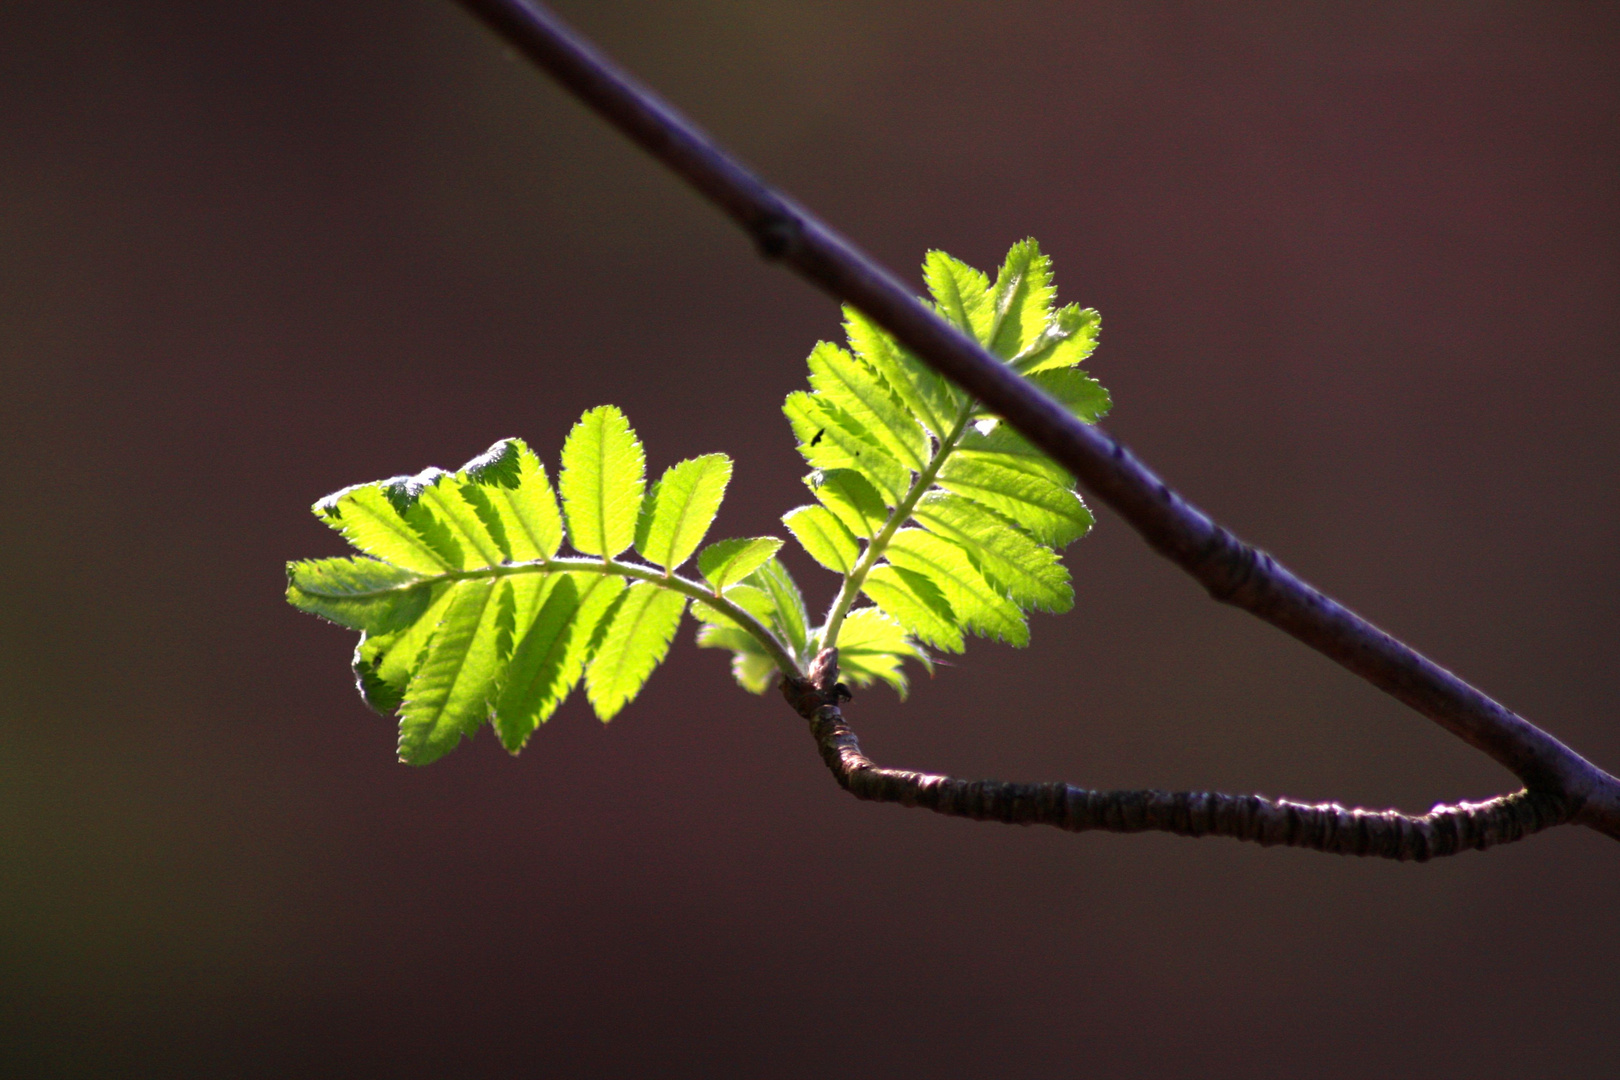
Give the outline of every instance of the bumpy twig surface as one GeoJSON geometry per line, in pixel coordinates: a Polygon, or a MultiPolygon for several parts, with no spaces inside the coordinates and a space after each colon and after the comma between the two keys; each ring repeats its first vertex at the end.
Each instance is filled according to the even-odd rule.
{"type": "Polygon", "coordinates": [[[1449,808],[1438,817],[1410,818],[1235,797],[1091,792],[1064,786],[1061,820],[1053,818],[1058,797],[1008,799],[1010,791],[1043,791],[1052,787],[966,782],[879,769],[862,756],[840,718],[812,709],[818,739],[841,782],[858,796],[927,805],[952,813],[1089,828],[1102,819],[1199,835],[1209,831],[1277,844],[1306,831],[1329,838],[1312,846],[1340,852],[1357,847],[1340,834],[1392,833],[1396,840],[1367,840],[1365,853],[1410,857],[1508,840],[1562,820],[1577,821],[1620,840],[1620,781],[1504,706],[1304,582],[1268,555],[1242,542],[1176,493],[1118,442],[1076,417],[920,303],[903,284],[805,211],[766,185],[678,113],[607,60],[545,9],[527,0],[458,0],[508,42],[629,138],[723,210],[753,237],[762,254],[785,264],[829,294],[860,309],[918,356],[976,397],[1069,471],[1135,528],[1152,547],[1198,580],[1214,598],[1241,608],[1289,633],[1492,757],[1522,779],[1528,792],[1483,804],[1449,808]],[[1098,799],[1118,807],[1095,819],[1087,808],[1098,799]]]}
{"type": "Polygon", "coordinates": [[[1189,837],[1222,836],[1270,846],[1283,845],[1339,854],[1419,862],[1515,841],[1570,819],[1569,803],[1557,794],[1526,790],[1478,803],[1440,804],[1421,816],[1344,807],[1334,803],[1305,804],[1253,795],[1147,790],[1090,790],[1061,782],[1027,783],[964,779],[879,766],[865,755],[838,707],[846,694],[836,680],[836,649],[819,656],[811,680],[787,680],[781,687],[790,704],[808,723],[824,762],[843,788],[860,799],[928,809],[940,814],[1014,824],[1045,824],[1069,831],[1168,832],[1189,837]]]}

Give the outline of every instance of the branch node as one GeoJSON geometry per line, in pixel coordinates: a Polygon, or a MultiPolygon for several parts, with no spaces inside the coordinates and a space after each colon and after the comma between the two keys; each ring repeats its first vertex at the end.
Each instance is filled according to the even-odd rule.
{"type": "Polygon", "coordinates": [[[779,261],[796,252],[801,244],[804,232],[803,223],[793,215],[783,212],[763,216],[752,228],[751,232],[761,257],[769,261],[779,261]]]}

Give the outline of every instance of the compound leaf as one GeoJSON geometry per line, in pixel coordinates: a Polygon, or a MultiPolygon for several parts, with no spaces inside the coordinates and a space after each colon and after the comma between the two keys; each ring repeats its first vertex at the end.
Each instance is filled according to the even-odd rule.
{"type": "Polygon", "coordinates": [[[619,555],[633,544],[644,492],[645,462],[642,447],[621,410],[610,405],[589,409],[571,431],[563,448],[560,487],[572,546],[581,553],[609,558],[619,555]]]}
{"type": "Polygon", "coordinates": [[[858,538],[871,538],[879,532],[887,521],[888,509],[882,497],[867,479],[857,472],[845,468],[812,472],[805,481],[819,502],[828,509],[858,538]]]}
{"type": "Polygon", "coordinates": [[[862,591],[880,608],[917,639],[945,651],[960,653],[964,647],[964,639],[955,613],[937,585],[923,574],[886,563],[873,568],[862,584],[862,591]]]}
{"type": "Polygon", "coordinates": [[[773,556],[783,543],[781,539],[773,537],[723,539],[707,546],[698,556],[698,567],[701,574],[717,592],[723,592],[727,587],[740,581],[773,556]]]}
{"type": "Polygon", "coordinates": [[[427,648],[425,660],[411,678],[402,704],[399,749],[400,760],[417,765],[426,764],[448,753],[485,718],[485,698],[498,672],[497,637],[498,617],[504,602],[510,604],[510,591],[504,583],[489,579],[476,579],[458,583],[427,648]]]}
{"type": "Polygon", "coordinates": [[[957,495],[931,491],[913,510],[913,520],[966,550],[983,574],[1020,607],[1040,607],[1049,611],[1066,611],[1073,605],[1073,594],[1068,574],[1054,551],[1037,543],[989,511],[957,495]]]}
{"type": "Polygon", "coordinates": [[[956,455],[946,462],[939,475],[940,486],[999,512],[1043,545],[1063,547],[1084,535],[1091,526],[1093,518],[1076,492],[1041,475],[1024,471],[986,456],[956,455]]]}
{"type": "Polygon", "coordinates": [[[866,686],[879,679],[891,685],[904,700],[909,684],[901,666],[903,660],[914,659],[922,662],[931,669],[931,659],[910,640],[901,625],[877,608],[868,607],[851,611],[845,621],[838,643],[838,658],[841,673],[857,686],[866,686]]]}
{"type": "Polygon", "coordinates": [[[1053,293],[1049,258],[1040,252],[1038,244],[1032,239],[1024,239],[1010,249],[996,280],[991,299],[993,335],[988,345],[992,352],[1006,359],[1011,359],[1033,345],[1045,331],[1050,318],[1053,293]]]}
{"type": "Polygon", "coordinates": [[[854,569],[859,557],[859,548],[857,539],[838,517],[823,505],[799,507],[785,515],[782,520],[802,546],[818,563],[834,572],[847,575],[854,569]]]}
{"type": "Polygon", "coordinates": [[[732,462],[725,454],[711,454],[681,462],[667,470],[653,488],[642,511],[635,540],[636,551],[656,565],[673,571],[685,562],[699,546],[713,523],[732,473],[732,462]]]}
{"type": "Polygon", "coordinates": [[[587,697],[601,720],[607,722],[637,695],[653,671],[666,655],[685,607],[686,597],[645,581],[637,581],[626,591],[586,672],[587,697]]]}
{"type": "Polygon", "coordinates": [[[287,599],[295,608],[323,617],[341,626],[374,634],[385,634],[409,625],[424,612],[431,598],[431,586],[416,572],[367,557],[310,560],[289,563],[287,599]]]}

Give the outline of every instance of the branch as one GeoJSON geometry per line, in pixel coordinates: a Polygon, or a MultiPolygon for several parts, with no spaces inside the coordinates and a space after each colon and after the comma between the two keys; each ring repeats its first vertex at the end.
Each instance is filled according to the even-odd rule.
{"type": "Polygon", "coordinates": [[[917,355],[981,401],[1078,478],[1086,489],[1113,508],[1155,549],[1198,580],[1215,599],[1239,607],[1283,630],[1429,718],[1514,772],[1531,792],[1560,797],[1572,819],[1620,840],[1620,781],[1518,715],[1296,577],[1273,558],[1238,539],[1184,499],[1105,432],[1086,424],[918,302],[904,285],[804,210],[766,185],[678,113],[611,63],[545,9],[529,0],[458,0],[506,41],[731,217],[752,236],[764,257],[782,262],[838,300],[853,304],[917,355]]]}
{"type": "Polygon", "coordinates": [[[817,681],[785,679],[782,693],[808,724],[825,763],[843,789],[861,799],[928,809],[944,815],[1022,825],[1043,824],[1074,832],[1096,830],[1125,833],[1157,831],[1192,837],[1223,836],[1268,846],[1285,845],[1336,854],[1419,862],[1513,842],[1571,819],[1571,804],[1559,794],[1528,789],[1479,803],[1437,804],[1424,816],[1346,808],[1335,803],[1305,804],[1253,795],[1147,790],[1096,791],[1059,782],[1027,783],[963,779],[878,766],[862,752],[857,737],[843,718],[838,703],[849,695],[836,680],[836,650],[826,650],[812,669],[817,681]]]}

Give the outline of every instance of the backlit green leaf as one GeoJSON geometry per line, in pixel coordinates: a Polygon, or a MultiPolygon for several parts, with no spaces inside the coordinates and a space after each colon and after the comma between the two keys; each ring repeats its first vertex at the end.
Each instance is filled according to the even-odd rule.
{"type": "Polygon", "coordinates": [[[449,538],[460,553],[458,569],[474,569],[492,566],[508,560],[509,556],[498,539],[492,534],[486,521],[480,518],[477,508],[467,500],[463,489],[468,485],[455,475],[438,470],[431,470],[418,476],[403,495],[395,495],[396,501],[408,498],[415,501],[405,512],[407,517],[426,511],[449,538]]]}
{"type": "Polygon", "coordinates": [[[856,537],[864,539],[874,537],[887,521],[888,509],[882,497],[866,478],[853,470],[835,469],[813,472],[805,481],[819,501],[841,520],[856,537]]]}
{"type": "Polygon", "coordinates": [[[729,649],[734,653],[731,665],[733,675],[740,686],[752,693],[761,694],[767,690],[777,670],[775,664],[762,649],[758,641],[743,631],[728,626],[709,624],[700,627],[697,637],[699,647],[729,649]]]}
{"type": "Polygon", "coordinates": [[[1031,377],[1031,381],[1053,396],[1078,418],[1087,423],[1096,423],[1110,410],[1112,402],[1108,392],[1100,383],[1074,368],[1044,371],[1031,377]]]}
{"type": "Polygon", "coordinates": [[[853,307],[845,306],[845,330],[852,350],[877,373],[901,404],[939,440],[951,430],[959,406],[956,395],[943,377],[916,359],[888,334],[853,307]]]}
{"type": "Polygon", "coordinates": [[[924,529],[907,528],[897,532],[886,553],[890,563],[923,575],[933,583],[950,606],[960,623],[981,636],[992,638],[1020,647],[1028,644],[1028,629],[1021,611],[986,580],[961,547],[924,529]]]}
{"type": "Polygon", "coordinates": [[[382,635],[409,625],[423,613],[431,599],[431,588],[418,573],[369,558],[333,558],[289,563],[287,600],[296,608],[320,616],[345,627],[382,635]]]}
{"type": "Polygon", "coordinates": [[[637,531],[636,550],[655,565],[673,570],[685,562],[699,546],[714,520],[732,473],[732,463],[725,454],[711,454],[681,462],[667,470],[654,487],[643,509],[637,531]]]}
{"type": "Polygon", "coordinates": [[[898,505],[910,485],[911,473],[869,437],[855,420],[820,398],[803,392],[788,394],[784,409],[799,440],[798,450],[809,464],[820,469],[851,469],[870,481],[890,505],[898,505]]]}
{"type": "Polygon", "coordinates": [[[774,555],[784,541],[774,537],[759,537],[722,540],[709,545],[698,556],[698,567],[701,574],[716,590],[723,591],[729,586],[741,580],[774,555]]]}
{"type": "Polygon", "coordinates": [[[808,617],[802,595],[795,581],[780,560],[773,556],[762,564],[744,580],[764,591],[773,604],[773,628],[782,640],[786,642],[795,656],[807,660],[808,617]]]}
{"type": "Polygon", "coordinates": [[[817,562],[836,573],[847,574],[853,570],[859,556],[858,541],[846,526],[824,506],[802,506],[784,516],[782,520],[802,546],[817,562]]]}
{"type": "MultiPolygon", "coordinates": [[[[727,588],[724,595],[726,600],[747,612],[768,626],[774,618],[775,606],[771,598],[763,589],[747,584],[734,584],[727,588]]],[[[710,603],[702,600],[692,600],[692,614],[701,621],[743,629],[741,625],[729,615],[710,603]]]]}
{"type": "Polygon", "coordinates": [[[542,463],[522,440],[508,438],[496,443],[489,451],[467,463],[461,471],[463,496],[473,506],[492,533],[500,529],[507,558],[515,562],[548,559],[557,554],[563,537],[563,526],[555,494],[542,463]]]}
{"type": "Polygon", "coordinates": [[[1005,359],[1010,359],[1035,343],[1045,329],[1049,320],[1053,294],[1051,283],[1050,261],[1032,238],[1013,245],[1004,262],[991,294],[993,337],[988,343],[990,350],[1005,359]]]}
{"type": "Polygon", "coordinates": [[[991,421],[987,431],[972,431],[964,437],[952,459],[980,458],[1001,466],[1042,476],[1061,486],[1072,487],[1074,480],[1065,470],[1045,454],[1003,423],[991,421]]]}
{"type": "Polygon", "coordinates": [[[650,582],[638,581],[627,590],[586,673],[587,696],[600,719],[607,722],[637,695],[654,669],[667,653],[686,603],[686,598],[650,582]]]}
{"type": "Polygon", "coordinates": [[[924,264],[924,278],[939,313],[969,336],[983,344],[988,340],[993,317],[988,278],[981,272],[936,249],[927,253],[924,264]]]}
{"type": "Polygon", "coordinates": [[[403,762],[420,765],[436,760],[455,747],[464,734],[469,736],[486,715],[486,697],[498,671],[497,624],[503,598],[510,603],[510,590],[490,578],[459,582],[429,645],[425,660],[409,682],[401,712],[399,755],[403,762]]]}
{"type": "Polygon", "coordinates": [[[560,486],[572,547],[586,555],[618,556],[633,543],[643,496],[645,463],[643,449],[622,412],[613,406],[603,406],[587,411],[571,431],[563,449],[560,486]]]}
{"type": "Polygon", "coordinates": [[[888,454],[909,470],[921,471],[927,461],[929,450],[925,434],[915,418],[904,411],[874,370],[849,352],[834,345],[824,342],[817,345],[809,357],[810,381],[819,396],[847,414],[888,454]]]}
{"type": "Polygon", "coordinates": [[[1043,476],[1003,464],[988,456],[955,455],[940,470],[939,482],[942,487],[998,511],[1043,544],[1062,548],[1085,534],[1092,524],[1092,516],[1074,491],[1043,476]]]}
{"type": "Polygon", "coordinates": [[[574,621],[580,607],[580,590],[573,575],[559,574],[536,615],[520,639],[503,674],[494,712],[494,725],[504,747],[513,754],[520,750],[532,732],[550,717],[563,702],[580,674],[577,665],[569,678],[569,660],[580,652],[571,648],[576,632],[590,633],[592,628],[582,628],[574,621]]]}
{"type": "Polygon", "coordinates": [[[868,607],[852,611],[846,619],[838,643],[839,669],[845,679],[859,687],[880,679],[892,686],[903,700],[907,693],[908,683],[901,666],[903,659],[918,659],[931,669],[931,662],[927,655],[907,638],[904,628],[877,608],[868,607]]]}
{"type": "Polygon", "coordinates": [[[862,591],[909,633],[921,641],[943,650],[960,653],[964,647],[964,640],[956,616],[937,585],[923,574],[884,563],[873,569],[863,582],[862,591]]]}
{"type": "Polygon", "coordinates": [[[985,576],[1022,607],[1037,606],[1049,611],[1064,611],[1073,606],[1073,594],[1068,574],[1054,552],[1039,544],[983,508],[953,494],[933,492],[919,501],[912,518],[934,533],[963,547],[985,576]]]}
{"type": "Polygon", "coordinates": [[[426,575],[461,568],[461,550],[424,507],[409,518],[385,491],[385,485],[406,485],[414,478],[400,477],[393,480],[353,486],[323,498],[312,508],[317,517],[339,532],[357,549],[380,560],[426,575]]]}
{"type": "Polygon", "coordinates": [[[1083,362],[1096,348],[1100,331],[1100,315],[1093,309],[1083,309],[1076,305],[1068,305],[1056,311],[1045,327],[1010,363],[1015,369],[1027,375],[1054,369],[1068,368],[1083,362]]]}

